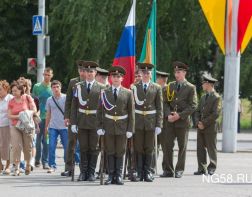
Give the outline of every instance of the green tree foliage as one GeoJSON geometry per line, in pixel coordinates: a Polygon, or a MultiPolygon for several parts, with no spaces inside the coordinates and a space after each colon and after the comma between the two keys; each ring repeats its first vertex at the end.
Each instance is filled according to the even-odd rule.
{"type": "MultiPolygon", "coordinates": [[[[51,66],[55,71],[55,77],[63,82],[64,86],[68,83],[69,79],[77,75],[76,60],[80,59],[93,60],[98,62],[102,67],[107,68],[112,63],[121,34],[129,13],[132,1],[128,0],[46,0],[46,12],[49,17],[49,34],[51,38],[51,54],[47,59],[47,66],[51,66]]],[[[157,68],[171,73],[171,80],[173,80],[171,63],[175,60],[179,60],[187,63],[190,67],[188,75],[188,79],[197,85],[199,91],[201,87],[200,82],[202,73],[205,71],[209,72],[219,79],[219,84],[217,88],[221,93],[223,91],[224,57],[220,52],[215,40],[197,0],[182,0],[178,1],[170,0],[157,0],[157,68]]],[[[0,70],[0,77],[11,80],[26,72],[26,58],[36,56],[36,37],[31,35],[31,16],[37,14],[37,1],[21,0],[1,0],[0,5],[0,61],[1,65],[0,70]]],[[[136,45],[137,59],[139,59],[147,23],[150,13],[152,0],[137,0],[136,19],[136,31],[137,41],[136,45]]],[[[252,74],[252,47],[250,45],[242,57],[241,62],[241,90],[243,98],[252,95],[252,83],[250,75],[252,74]]]]}
{"type": "Polygon", "coordinates": [[[35,38],[31,36],[31,17],[35,12],[36,6],[28,1],[15,0],[13,1],[5,0],[0,2],[0,65],[1,63],[0,71],[0,75],[1,79],[6,79],[11,82],[13,80],[17,78],[20,74],[25,73],[26,69],[26,57],[36,57],[36,42],[35,38]]]}

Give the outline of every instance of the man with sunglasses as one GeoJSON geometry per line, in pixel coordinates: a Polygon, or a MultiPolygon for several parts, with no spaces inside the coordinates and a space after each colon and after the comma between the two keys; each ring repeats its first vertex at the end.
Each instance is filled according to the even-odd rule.
{"type": "Polygon", "coordinates": [[[168,163],[167,170],[165,173],[165,177],[174,177],[174,173],[176,178],[182,178],[185,166],[186,154],[187,145],[190,120],[190,115],[196,110],[197,104],[197,97],[196,90],[195,86],[187,81],[185,77],[188,69],[188,65],[178,61],[175,62],[173,61],[174,73],[176,80],[168,84],[166,94],[164,97],[165,101],[164,102],[164,117],[167,121],[167,125],[166,129],[167,137],[166,142],[168,163]],[[174,170],[173,163],[173,150],[175,143],[175,139],[177,139],[179,149],[178,156],[178,161],[174,170]]]}
{"type": "Polygon", "coordinates": [[[142,80],[137,83],[131,87],[134,96],[135,104],[135,111],[136,125],[135,130],[134,141],[136,157],[136,163],[137,177],[132,181],[140,181],[153,182],[153,177],[151,171],[152,156],[154,149],[154,145],[155,135],[159,135],[161,133],[161,129],[163,125],[163,104],[162,91],[161,86],[155,83],[151,82],[151,78],[153,65],[146,63],[138,63],[137,65],[140,70],[142,76],[142,80]]]}
{"type": "MultiPolygon", "coordinates": [[[[64,117],[64,121],[66,126],[68,126],[68,139],[67,150],[65,167],[65,171],[61,173],[61,176],[67,176],[67,177],[72,175],[72,171],[71,173],[73,163],[74,151],[75,147],[73,146],[79,146],[78,144],[74,143],[74,138],[76,138],[76,136],[72,133],[71,128],[70,116],[71,114],[71,105],[73,97],[74,89],[75,85],[80,82],[85,80],[86,76],[86,71],[84,67],[83,66],[83,60],[80,60],[76,61],[76,66],[77,64],[79,76],[70,80],[67,91],[66,96],[65,108],[64,117]]],[[[78,158],[79,156],[79,152],[76,152],[75,154],[78,158]]],[[[78,150],[76,147],[76,151],[78,150]]]]}
{"type": "Polygon", "coordinates": [[[99,151],[97,146],[98,142],[98,136],[96,132],[96,125],[97,121],[96,118],[97,110],[99,102],[100,94],[101,90],[105,88],[104,84],[98,83],[95,79],[96,73],[97,73],[96,69],[99,65],[95,62],[91,61],[83,61],[82,65],[86,71],[86,77],[85,81],[80,82],[76,84],[74,89],[75,91],[72,102],[71,109],[71,116],[70,120],[71,124],[71,131],[75,134],[77,134],[80,146],[81,161],[80,162],[80,173],[78,181],[96,181],[95,172],[96,164],[99,151]]]}

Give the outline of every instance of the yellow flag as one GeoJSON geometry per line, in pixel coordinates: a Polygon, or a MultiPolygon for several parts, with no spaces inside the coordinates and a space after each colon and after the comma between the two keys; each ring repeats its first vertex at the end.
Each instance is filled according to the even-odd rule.
{"type": "Polygon", "coordinates": [[[243,53],[252,36],[252,18],[250,18],[250,22],[249,23],[243,39],[241,46],[241,53],[243,53]]]}
{"type": "Polygon", "coordinates": [[[226,0],[199,0],[201,6],[207,20],[214,35],[223,53],[224,55],[225,53],[225,24],[226,4],[226,0]]]}

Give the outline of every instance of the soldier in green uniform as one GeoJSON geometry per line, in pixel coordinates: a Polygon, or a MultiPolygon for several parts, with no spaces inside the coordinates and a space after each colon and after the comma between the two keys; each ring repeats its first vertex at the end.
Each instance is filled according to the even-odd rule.
{"type": "Polygon", "coordinates": [[[175,172],[175,178],[182,178],[185,166],[186,155],[186,151],[188,139],[188,135],[190,119],[190,115],[196,110],[197,104],[197,97],[196,90],[195,86],[187,81],[185,77],[188,69],[187,65],[181,62],[175,61],[177,62],[173,62],[174,72],[176,80],[168,84],[166,92],[166,95],[164,95],[165,103],[165,118],[168,120],[167,125],[167,140],[166,147],[167,145],[168,163],[168,168],[166,172],[166,177],[174,177],[175,172]],[[173,150],[175,143],[175,139],[177,139],[179,149],[178,156],[178,161],[174,170],[173,163],[173,150]]]}
{"type": "Polygon", "coordinates": [[[215,173],[217,162],[217,151],[216,144],[217,138],[216,140],[217,134],[217,119],[219,115],[220,111],[220,97],[218,93],[214,90],[214,84],[218,81],[210,76],[206,75],[203,78],[202,86],[206,94],[201,97],[195,116],[196,118],[196,124],[198,129],[197,132],[197,151],[198,167],[198,171],[194,172],[194,175],[198,175],[207,174],[211,175],[215,173]],[[208,153],[210,162],[207,167],[207,151],[208,153]]]}
{"type": "Polygon", "coordinates": [[[125,72],[124,68],[120,66],[115,66],[108,69],[111,77],[112,85],[108,88],[101,92],[101,97],[102,105],[99,106],[98,113],[98,119],[97,135],[105,135],[105,150],[107,155],[109,176],[105,183],[106,185],[113,184],[123,185],[122,179],[123,159],[126,148],[126,137],[131,138],[134,132],[134,124],[135,120],[133,96],[131,91],[121,86],[125,72]]]}
{"type": "Polygon", "coordinates": [[[157,135],[161,133],[161,129],[163,125],[163,104],[162,91],[161,86],[155,83],[151,82],[151,77],[153,65],[146,63],[137,63],[138,67],[141,71],[142,75],[142,80],[131,87],[134,96],[135,104],[135,108],[136,124],[135,129],[134,142],[136,157],[136,162],[137,176],[136,181],[142,181],[151,182],[153,181],[153,177],[151,173],[152,154],[154,150],[154,144],[155,134],[157,135]]]}
{"type": "MultiPolygon", "coordinates": [[[[167,138],[167,132],[166,125],[168,120],[165,117],[163,120],[163,128],[161,133],[158,137],[158,144],[161,144],[162,152],[163,150],[163,155],[162,164],[163,174],[160,175],[160,177],[165,177],[167,176],[168,164],[168,160],[167,155],[168,157],[167,150],[166,142],[167,138]]],[[[157,69],[156,74],[156,83],[158,83],[162,88],[163,98],[166,94],[167,84],[169,75],[170,74],[165,72],[159,71],[157,69]]],[[[162,109],[164,109],[163,111],[166,109],[164,108],[162,109]]],[[[166,99],[162,100],[165,101],[165,100],[166,99]]]]}
{"type": "Polygon", "coordinates": [[[109,86],[108,77],[109,73],[108,70],[100,68],[101,67],[97,67],[97,73],[95,78],[97,82],[99,82],[107,86],[107,87],[109,86]]]}
{"type": "MultiPolygon", "coordinates": [[[[96,81],[101,83],[105,85],[107,87],[111,86],[110,85],[108,81],[109,71],[105,69],[98,67],[96,69],[97,73],[95,77],[96,81]]],[[[104,153],[104,157],[103,172],[106,173],[107,173],[107,158],[105,150],[104,153]]],[[[98,174],[96,178],[99,179],[100,179],[100,168],[99,171],[96,173],[98,174]]],[[[101,142],[99,138],[99,145],[101,148],[101,142]]]]}
{"type": "Polygon", "coordinates": [[[70,116],[71,114],[71,106],[73,95],[73,90],[75,86],[75,84],[81,81],[85,81],[86,71],[82,64],[83,62],[83,60],[78,60],[76,63],[78,67],[78,70],[79,76],[71,79],[68,85],[68,89],[67,89],[65,106],[64,119],[65,125],[68,126],[68,142],[67,149],[66,160],[65,171],[61,173],[61,176],[71,176],[71,169],[72,169],[75,145],[74,140],[75,137],[71,130],[70,116]]]}
{"type": "Polygon", "coordinates": [[[97,161],[98,153],[99,153],[97,143],[98,145],[98,137],[96,133],[96,118],[97,110],[99,101],[100,93],[105,86],[95,81],[97,63],[90,61],[85,61],[82,63],[85,68],[87,73],[86,76],[86,80],[75,85],[75,93],[72,101],[71,110],[71,129],[73,133],[78,133],[78,138],[80,146],[81,161],[80,164],[80,173],[78,181],[95,181],[95,170],[97,161]]]}

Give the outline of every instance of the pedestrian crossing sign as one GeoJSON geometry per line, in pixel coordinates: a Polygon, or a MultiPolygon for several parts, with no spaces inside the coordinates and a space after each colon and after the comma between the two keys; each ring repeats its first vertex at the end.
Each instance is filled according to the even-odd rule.
{"type": "Polygon", "coordinates": [[[43,17],[39,15],[35,15],[33,16],[32,25],[32,29],[33,27],[32,34],[35,35],[42,35],[43,33],[43,17]]]}

